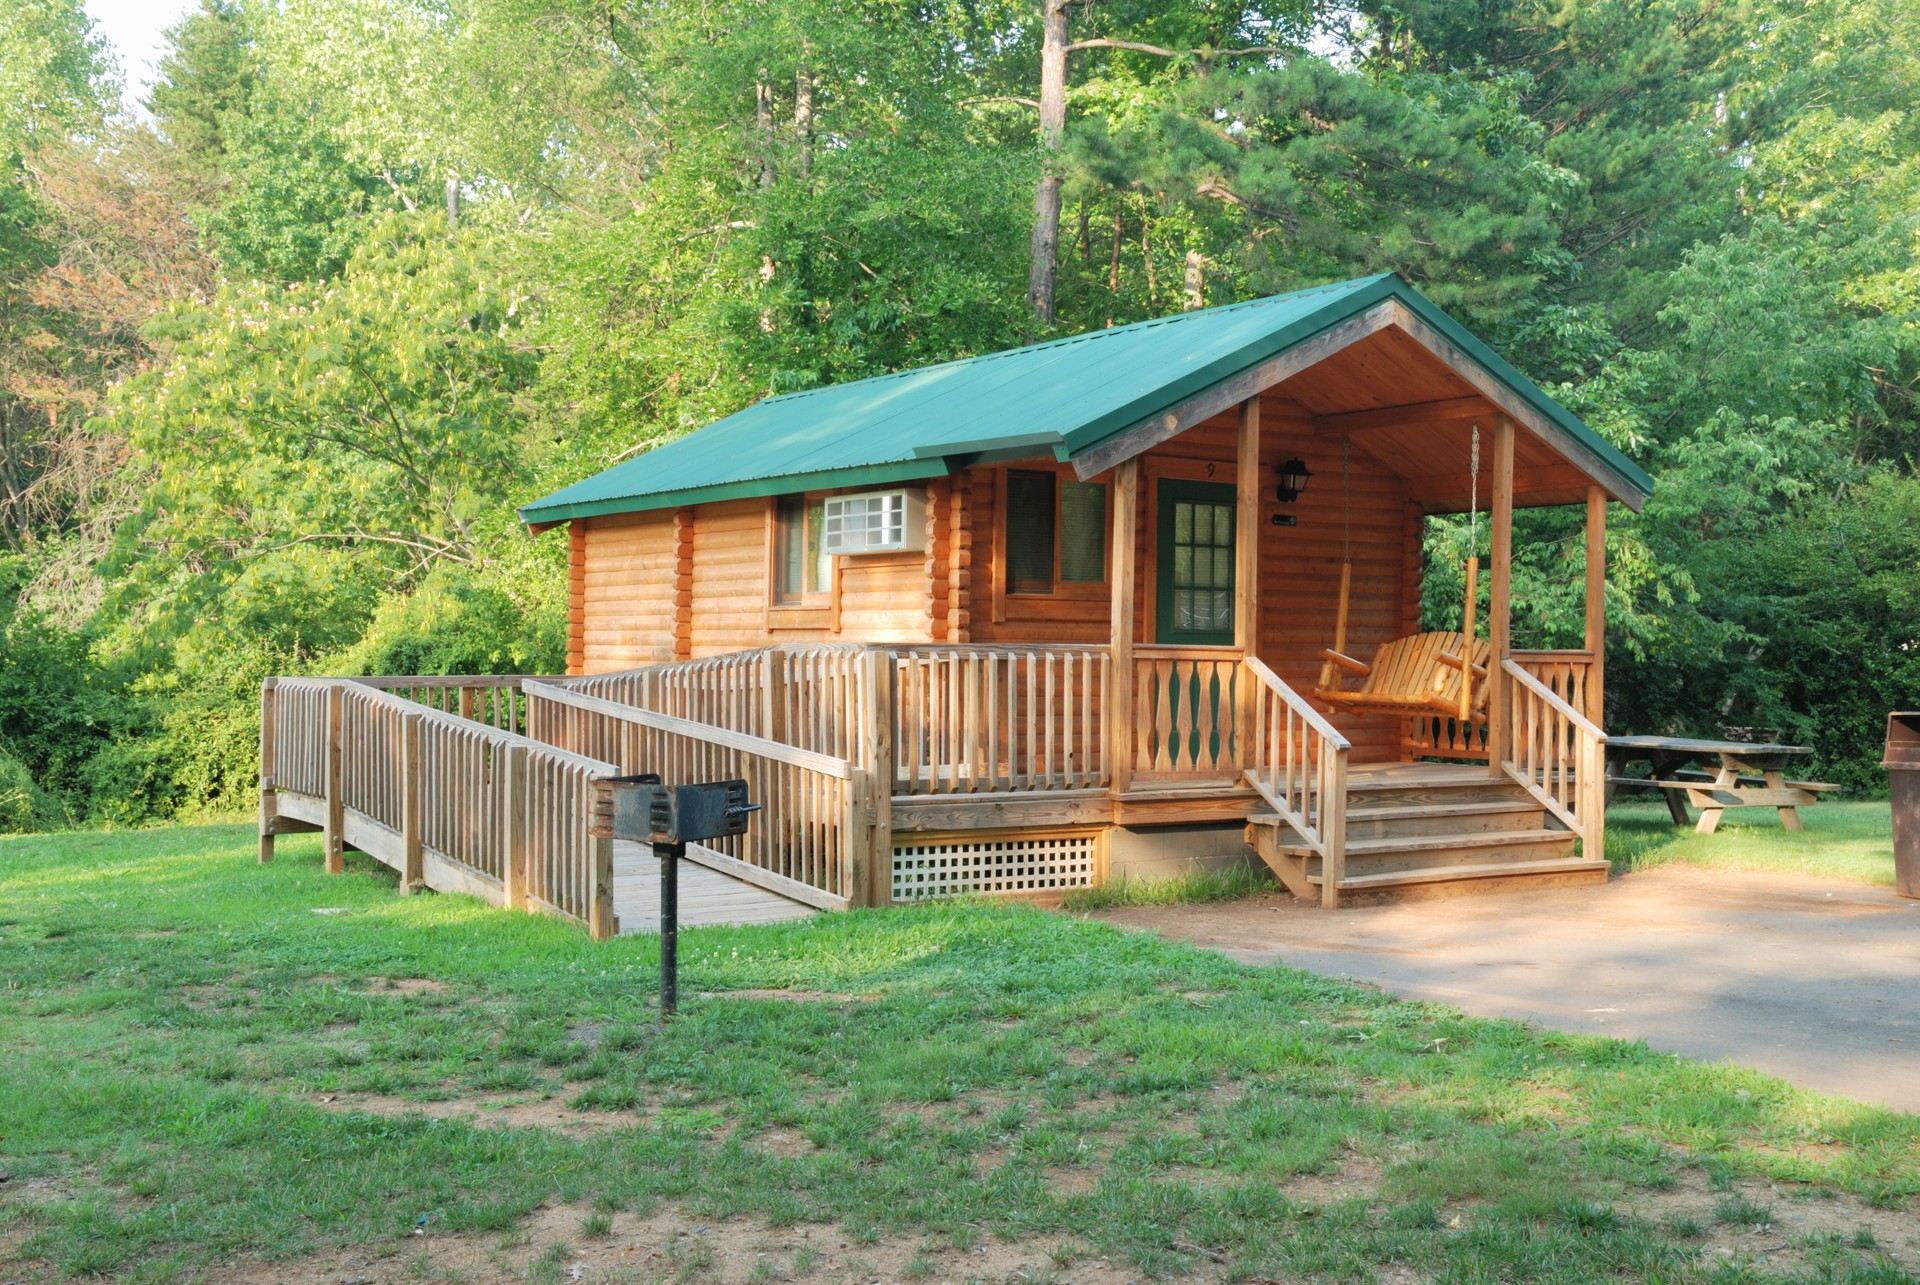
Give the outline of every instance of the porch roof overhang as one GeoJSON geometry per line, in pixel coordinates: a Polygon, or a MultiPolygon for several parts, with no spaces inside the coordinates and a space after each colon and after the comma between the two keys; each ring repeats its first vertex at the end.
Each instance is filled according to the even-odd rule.
{"type": "Polygon", "coordinates": [[[1435,462],[1413,450],[1443,422],[1464,434],[1470,421],[1506,414],[1523,429],[1532,449],[1515,478],[1518,502],[1552,503],[1593,485],[1638,511],[1654,484],[1640,468],[1396,275],[1383,275],[1148,321],[909,371],[770,398],[520,508],[522,520],[538,528],[575,518],[806,491],[893,485],[945,475],[982,463],[1049,455],[1086,477],[1097,475],[1258,393],[1273,389],[1297,401],[1326,428],[1347,433],[1413,480],[1417,500],[1436,512],[1465,505],[1466,463],[1435,462]],[[1407,459],[1393,449],[1395,432],[1409,434],[1407,459]]]}

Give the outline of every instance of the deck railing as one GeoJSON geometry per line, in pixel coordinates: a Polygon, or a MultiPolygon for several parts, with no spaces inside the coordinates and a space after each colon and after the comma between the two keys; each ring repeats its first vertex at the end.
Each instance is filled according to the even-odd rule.
{"type": "Polygon", "coordinates": [[[617,774],[656,773],[668,784],[745,779],[750,799],[763,807],[751,820],[744,835],[698,845],[690,855],[709,866],[808,904],[834,910],[867,903],[873,885],[876,850],[885,847],[883,862],[890,862],[891,850],[867,773],[854,762],[708,723],[698,722],[592,695],[558,683],[528,682],[530,734],[541,741],[615,765],[617,774]]]}
{"type": "Polygon", "coordinates": [[[1339,885],[1344,877],[1347,778],[1350,741],[1257,657],[1243,661],[1245,678],[1254,683],[1251,759],[1243,771],[1246,780],[1319,857],[1322,863],[1322,902],[1328,907],[1338,905],[1339,885]]]}
{"type": "Polygon", "coordinates": [[[834,757],[859,759],[864,732],[872,720],[876,699],[864,658],[869,648],[851,644],[799,644],[774,646],[599,675],[552,680],[567,689],[633,707],[764,738],[834,757]]]}
{"type": "MultiPolygon", "coordinates": [[[[1402,747],[1414,757],[1455,758],[1486,760],[1489,755],[1488,723],[1483,713],[1467,721],[1436,712],[1406,719],[1402,747]]],[[[1590,683],[1594,665],[1594,653],[1584,649],[1562,650],[1523,650],[1510,652],[1511,660],[1576,710],[1593,719],[1590,683]]]]}
{"type": "Polygon", "coordinates": [[[1508,680],[1504,685],[1509,712],[1509,755],[1500,766],[1548,811],[1582,839],[1585,854],[1596,858],[1603,852],[1606,734],[1568,701],[1513,658],[1501,666],[1508,680]]]}
{"type": "Polygon", "coordinates": [[[1243,678],[1240,652],[1213,648],[1142,646],[1134,648],[1134,778],[1147,781],[1187,778],[1238,778],[1243,751],[1237,723],[1243,678]]]}
{"type": "Polygon", "coordinates": [[[611,845],[607,828],[609,800],[601,779],[616,773],[613,764],[575,754],[348,679],[279,678],[262,684],[261,859],[271,859],[274,835],[298,829],[320,828],[329,871],[339,872],[348,843],[397,869],[407,891],[422,887],[471,893],[497,904],[543,910],[583,924],[598,938],[614,935],[611,845]]]}
{"type": "Polygon", "coordinates": [[[1098,647],[895,646],[880,650],[892,657],[894,790],[905,796],[1102,788],[1109,782],[1103,720],[1111,668],[1110,652],[1098,647]]]}
{"type": "Polygon", "coordinates": [[[522,683],[536,675],[468,675],[422,676],[389,675],[357,678],[358,682],[441,712],[482,723],[505,731],[525,733],[525,700],[521,693],[522,683]]]}

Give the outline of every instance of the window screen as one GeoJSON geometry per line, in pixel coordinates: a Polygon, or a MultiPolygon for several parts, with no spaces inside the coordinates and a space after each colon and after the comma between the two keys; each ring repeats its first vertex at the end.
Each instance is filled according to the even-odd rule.
{"type": "Polygon", "coordinates": [[[806,557],[805,525],[806,507],[804,497],[788,496],[779,498],[777,513],[776,559],[778,579],[776,594],[778,600],[785,601],[797,599],[804,593],[806,557]]]}
{"type": "Polygon", "coordinates": [[[1060,550],[1060,577],[1063,582],[1102,583],[1106,580],[1104,562],[1106,546],[1106,485],[1068,481],[1061,484],[1060,495],[1061,527],[1060,550]]]}
{"type": "Polygon", "coordinates": [[[1049,472],[1009,471],[1007,485],[1006,546],[1007,556],[1007,592],[1019,594],[1047,594],[1053,591],[1053,573],[1056,477],[1049,472]]]}
{"type": "Polygon", "coordinates": [[[820,501],[809,504],[803,496],[786,496],[779,499],[777,507],[775,601],[795,602],[807,595],[823,591],[831,582],[831,557],[822,553],[824,516],[824,506],[820,501]]]}

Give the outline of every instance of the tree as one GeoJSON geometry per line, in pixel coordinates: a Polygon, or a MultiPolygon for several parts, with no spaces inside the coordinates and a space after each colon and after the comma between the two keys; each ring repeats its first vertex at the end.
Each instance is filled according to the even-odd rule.
{"type": "Polygon", "coordinates": [[[217,168],[229,151],[229,135],[235,119],[247,115],[257,70],[246,13],[235,0],[200,0],[200,6],[167,30],[168,49],[161,59],[147,105],[164,137],[190,159],[217,168]]]}
{"type": "Polygon", "coordinates": [[[125,434],[149,479],[144,506],[126,525],[112,571],[122,583],[121,606],[137,624],[124,641],[163,644],[206,617],[250,618],[278,608],[312,640],[349,641],[372,605],[350,607],[337,596],[412,585],[439,564],[476,565],[488,558],[483,532],[512,524],[510,503],[526,464],[513,399],[532,374],[532,357],[517,341],[523,297],[489,270],[472,239],[449,239],[443,218],[402,216],[385,220],[353,255],[338,281],[225,284],[208,306],[179,308],[149,328],[167,363],[115,393],[104,428],[125,434]],[[316,605],[335,615],[316,621],[316,605]]]}
{"type": "Polygon", "coordinates": [[[0,155],[30,152],[37,147],[99,123],[112,110],[114,91],[106,42],[94,30],[80,0],[12,0],[0,10],[0,155]]]}

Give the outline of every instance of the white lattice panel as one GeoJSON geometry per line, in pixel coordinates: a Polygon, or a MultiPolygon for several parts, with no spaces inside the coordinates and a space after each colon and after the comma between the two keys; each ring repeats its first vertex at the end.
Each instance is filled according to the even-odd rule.
{"type": "Polygon", "coordinates": [[[897,902],[966,894],[1031,894],[1092,885],[1094,877],[1099,839],[1096,833],[1056,835],[984,834],[958,839],[916,840],[894,848],[892,871],[892,897],[897,902]]]}

